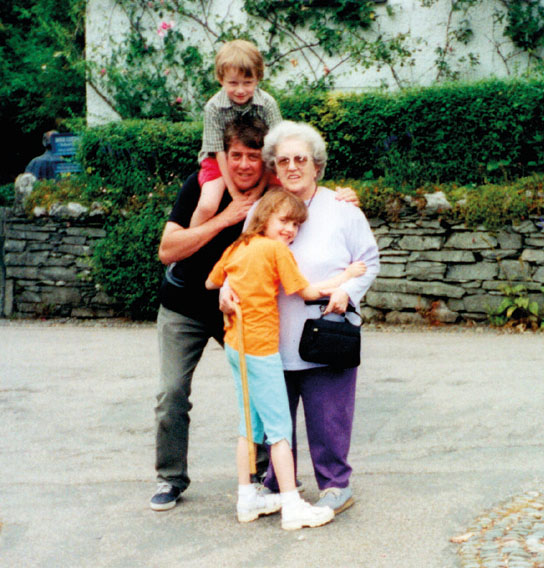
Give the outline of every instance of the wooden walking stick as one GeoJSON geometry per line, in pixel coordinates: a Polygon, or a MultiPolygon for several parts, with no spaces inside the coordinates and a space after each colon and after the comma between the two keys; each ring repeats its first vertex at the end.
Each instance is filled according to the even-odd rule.
{"type": "Polygon", "coordinates": [[[245,352],[243,324],[242,312],[239,304],[235,304],[235,313],[237,322],[238,348],[240,367],[240,371],[245,415],[246,429],[248,444],[249,464],[250,474],[256,474],[256,464],[255,447],[253,441],[250,410],[250,402],[248,380],[245,352]]]}

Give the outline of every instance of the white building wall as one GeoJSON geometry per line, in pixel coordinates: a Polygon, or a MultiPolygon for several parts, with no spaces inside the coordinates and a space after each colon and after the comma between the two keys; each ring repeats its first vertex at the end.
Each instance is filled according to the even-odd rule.
{"type": "MultiPolygon", "coordinates": [[[[380,88],[396,89],[400,86],[429,86],[437,80],[436,49],[447,45],[448,29],[453,29],[464,16],[462,12],[453,12],[450,19],[452,0],[440,0],[429,7],[423,6],[421,0],[388,0],[387,4],[376,4],[377,23],[372,33],[390,37],[399,33],[408,34],[410,38],[407,45],[414,53],[411,65],[395,66],[395,74],[388,66],[364,68],[354,66],[349,68],[344,65],[342,74],[336,75],[336,88],[340,91],[347,91],[380,88]],[[394,9],[395,17],[389,17],[386,12],[388,7],[394,9]]],[[[513,55],[513,46],[502,34],[502,28],[497,29],[494,23],[493,12],[501,4],[491,0],[487,0],[478,4],[477,9],[470,12],[470,22],[475,34],[467,46],[455,42],[451,53],[450,64],[453,70],[459,72],[459,79],[471,81],[495,76],[504,77],[513,72],[522,72],[529,64],[524,54],[513,55]],[[455,63],[459,58],[470,53],[478,54],[479,66],[472,67],[466,63],[455,63]]],[[[87,0],[87,60],[99,65],[111,52],[112,46],[121,41],[128,26],[127,18],[114,0],[87,0]]],[[[93,125],[120,118],[107,101],[107,96],[99,93],[89,82],[87,91],[88,124],[93,125]]],[[[241,0],[212,0],[210,13],[206,15],[210,22],[231,19],[242,22],[246,16],[241,11],[241,0]]],[[[171,19],[175,25],[180,25],[185,37],[199,38],[200,48],[212,53],[214,37],[197,24],[180,22],[176,14],[163,15],[162,20],[171,19]]],[[[288,80],[309,71],[303,57],[294,57],[288,69],[273,81],[280,86],[288,80]]],[[[150,41],[161,41],[156,32],[161,19],[157,16],[147,22],[150,41]]],[[[336,61],[332,59],[325,64],[331,69],[335,66],[336,61]]]]}

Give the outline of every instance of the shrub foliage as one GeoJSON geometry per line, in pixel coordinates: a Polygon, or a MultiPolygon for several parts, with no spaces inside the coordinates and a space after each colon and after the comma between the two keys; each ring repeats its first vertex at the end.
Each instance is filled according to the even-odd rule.
{"type": "MultiPolygon", "coordinates": [[[[397,218],[411,196],[416,204],[422,193],[442,190],[455,206],[443,217],[472,226],[483,225],[493,229],[543,212],[544,160],[543,81],[490,81],[472,85],[443,86],[396,94],[334,95],[315,92],[278,97],[284,118],[311,122],[322,132],[328,143],[329,160],[326,173],[331,185],[350,185],[358,191],[364,212],[370,217],[397,218]]],[[[196,169],[202,127],[200,123],[170,123],[160,120],[130,120],[90,129],[83,133],[79,156],[84,166],[84,173],[56,183],[41,182],[31,204],[74,199],[74,194],[87,204],[98,200],[108,213],[107,236],[95,250],[93,260],[95,277],[105,291],[136,317],[153,318],[157,305],[157,293],[163,269],[156,255],[162,228],[181,182],[196,169]]]]}
{"type": "Polygon", "coordinates": [[[158,306],[158,291],[163,272],[163,268],[157,257],[158,244],[164,221],[164,210],[155,203],[151,203],[110,226],[107,232],[107,236],[98,243],[93,254],[93,276],[107,295],[116,300],[134,319],[154,319],[158,306]]]}

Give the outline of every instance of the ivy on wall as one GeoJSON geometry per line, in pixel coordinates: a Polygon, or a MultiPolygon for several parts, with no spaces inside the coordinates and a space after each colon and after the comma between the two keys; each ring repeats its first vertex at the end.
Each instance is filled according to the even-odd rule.
{"type": "MultiPolygon", "coordinates": [[[[336,0],[330,3],[319,0],[240,0],[241,14],[235,14],[235,4],[223,5],[219,14],[214,0],[116,0],[115,7],[122,10],[128,21],[126,38],[111,38],[112,51],[108,58],[89,65],[88,79],[96,91],[122,118],[165,118],[178,122],[199,116],[205,102],[218,88],[213,76],[213,57],[219,46],[230,39],[241,37],[254,41],[262,51],[267,67],[267,77],[270,82],[285,70],[295,70],[285,85],[291,92],[301,89],[326,90],[334,87],[337,80],[352,69],[389,69],[392,84],[382,86],[402,88],[413,86],[405,69],[414,66],[418,51],[433,48],[425,45],[426,39],[414,37],[408,32],[387,32],[401,9],[400,4],[386,3],[378,9],[375,0],[336,0]]],[[[521,53],[525,58],[525,68],[534,73],[541,73],[544,44],[544,6],[541,0],[419,0],[421,7],[430,9],[439,2],[445,3],[447,9],[443,35],[440,45],[434,47],[434,80],[438,82],[462,79],[470,69],[480,65],[479,54],[469,48],[478,32],[472,22],[474,15],[485,5],[493,4],[493,23],[498,32],[491,40],[508,74],[520,73],[515,66],[521,53]]]]}

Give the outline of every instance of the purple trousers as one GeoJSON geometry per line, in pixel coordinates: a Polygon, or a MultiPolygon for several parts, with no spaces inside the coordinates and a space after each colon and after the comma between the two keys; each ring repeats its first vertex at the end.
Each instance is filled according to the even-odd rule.
{"type": "MultiPolygon", "coordinates": [[[[344,488],[348,486],[352,469],[347,460],[350,446],[353,422],[356,386],[357,368],[334,370],[327,366],[298,371],[284,371],[293,426],[293,434],[292,447],[296,470],[297,459],[296,418],[299,401],[302,400],[306,425],[309,448],[317,484],[320,490],[332,487],[344,488]]],[[[274,491],[279,489],[271,461],[264,485],[274,491]]]]}

